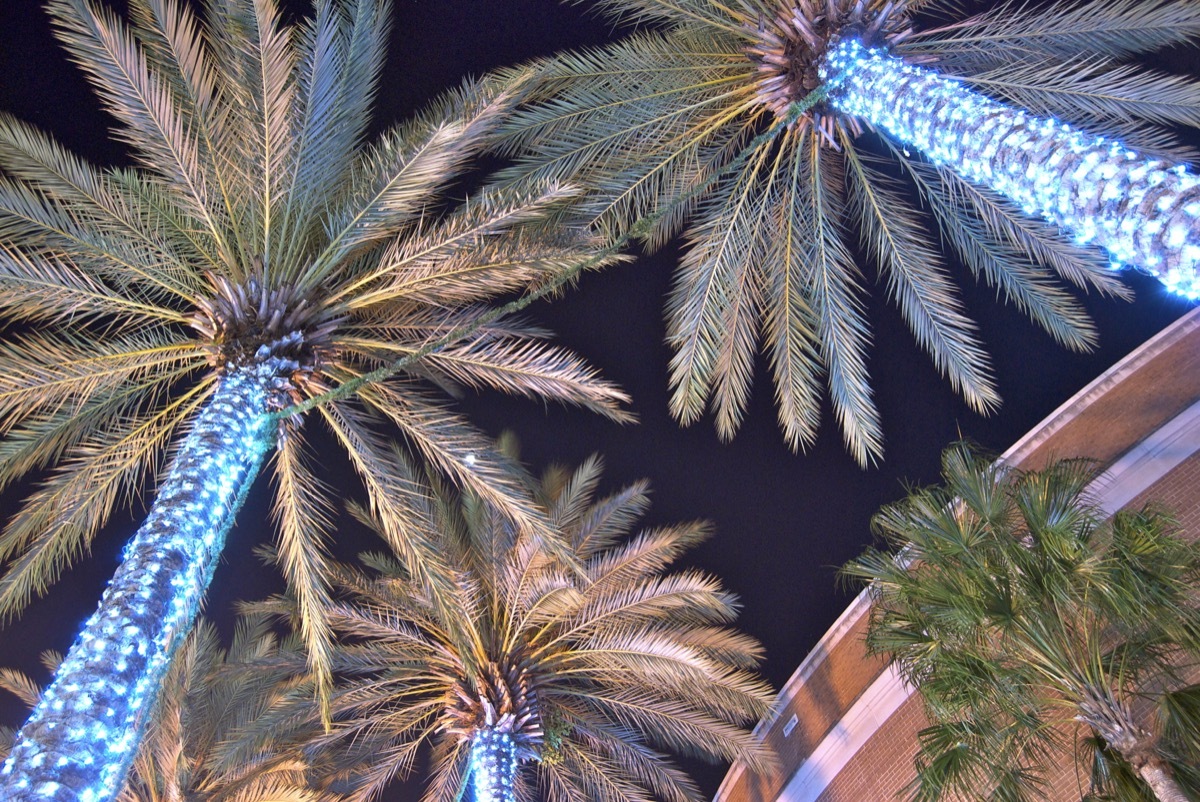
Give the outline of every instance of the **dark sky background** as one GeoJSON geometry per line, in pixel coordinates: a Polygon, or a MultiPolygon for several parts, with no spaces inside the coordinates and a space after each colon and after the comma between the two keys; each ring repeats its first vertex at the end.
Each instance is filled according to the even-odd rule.
{"type": "MultiPolygon", "coordinates": [[[[715,522],[716,536],[691,554],[689,562],[719,575],[744,601],[743,627],[764,642],[768,655],[763,671],[778,688],[842,610],[852,594],[837,587],[834,569],[870,542],[869,517],[882,504],[902,496],[905,486],[935,481],[941,448],[965,436],[999,453],[1092,379],[1188,308],[1149,280],[1133,277],[1136,303],[1089,301],[1101,334],[1100,349],[1084,356],[1067,352],[986,289],[964,280],[963,294],[992,354],[1004,407],[990,419],[976,416],[950,391],[876,286],[867,304],[875,338],[870,365],[886,438],[886,456],[881,466],[862,471],[848,456],[827,409],[821,438],[807,455],[790,454],[776,428],[769,377],[761,360],[748,419],[735,441],[720,443],[709,420],[682,430],[666,414],[668,349],[663,345],[662,307],[677,251],[669,250],[584,278],[564,299],[536,306],[531,313],[633,395],[640,424],[623,428],[582,412],[489,394],[465,400],[459,408],[488,433],[515,430],[526,462],[539,469],[554,461],[573,465],[593,452],[605,455],[607,490],[646,476],[655,488],[648,524],[703,518],[715,522]]],[[[396,0],[393,41],[377,109],[379,123],[393,123],[465,75],[562,49],[606,41],[614,32],[608,22],[578,6],[550,0],[396,0]]],[[[51,132],[72,149],[101,164],[121,161],[123,152],[106,136],[109,122],[54,41],[36,0],[0,0],[0,109],[51,132]]],[[[39,650],[66,649],[116,564],[117,554],[143,513],[119,512],[86,563],[66,576],[20,620],[0,629],[0,665],[34,671],[39,650]]],[[[267,488],[262,480],[233,533],[210,597],[209,610],[222,617],[236,598],[259,598],[280,584],[251,554],[253,544],[269,536],[264,512],[267,488]]],[[[25,711],[7,696],[0,699],[0,723],[19,726],[25,711]]],[[[707,770],[701,780],[713,792],[723,772],[707,770]]],[[[13,498],[0,498],[3,516],[15,510],[13,498]]],[[[412,799],[414,791],[397,789],[388,799],[412,799]]],[[[1171,66],[1188,68],[1181,56],[1171,66]]]]}

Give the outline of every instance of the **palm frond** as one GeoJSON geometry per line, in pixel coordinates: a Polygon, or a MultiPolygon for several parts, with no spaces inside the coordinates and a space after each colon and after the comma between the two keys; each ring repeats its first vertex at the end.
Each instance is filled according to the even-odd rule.
{"type": "Polygon", "coordinates": [[[726,34],[699,25],[674,30],[670,38],[655,34],[637,34],[606,48],[561,56],[545,65],[538,77],[552,100],[517,112],[501,130],[502,149],[519,152],[516,167],[500,175],[577,183],[594,189],[580,209],[611,235],[625,230],[655,210],[666,212],[646,237],[657,246],[673,235],[696,202],[687,193],[714,171],[708,146],[727,147],[729,135],[721,129],[738,116],[753,95],[744,85],[749,73],[736,41],[726,34]]]}
{"type": "Polygon", "coordinates": [[[452,213],[420,227],[390,246],[369,274],[356,278],[349,289],[360,289],[349,308],[368,312],[382,302],[408,301],[422,303],[465,305],[543,281],[595,257],[593,269],[620,261],[616,254],[600,258],[601,242],[576,228],[562,227],[547,228],[543,222],[548,213],[576,195],[573,190],[552,184],[514,190],[483,189],[452,213]]]}
{"type": "Polygon", "coordinates": [[[32,709],[41,698],[41,687],[29,677],[21,672],[11,669],[0,669],[0,690],[4,690],[13,695],[26,706],[32,709]]]}
{"type": "Polygon", "coordinates": [[[627,534],[649,507],[649,484],[641,480],[606,498],[593,502],[589,494],[587,514],[581,521],[576,532],[572,538],[573,548],[581,560],[589,560],[602,551],[613,547],[619,539],[627,534]]]}
{"type": "Polygon", "coordinates": [[[926,243],[915,214],[886,178],[858,155],[852,142],[844,137],[842,143],[849,170],[849,199],[863,223],[861,231],[863,243],[870,257],[879,265],[886,280],[889,294],[897,303],[911,331],[955,390],[962,394],[972,408],[982,413],[994,410],[1000,401],[990,369],[989,360],[978,339],[976,327],[966,318],[964,307],[946,273],[943,261],[937,251],[926,243]]]}
{"type": "Polygon", "coordinates": [[[321,408],[322,416],[346,449],[352,463],[365,484],[377,530],[416,579],[423,592],[428,593],[436,609],[444,610],[453,609],[458,590],[453,580],[453,569],[441,560],[430,538],[431,520],[422,511],[421,501],[423,494],[401,457],[366,424],[361,413],[344,404],[321,408]]]}
{"type": "Polygon", "coordinates": [[[954,191],[961,179],[944,179],[942,170],[905,159],[904,164],[916,181],[923,199],[927,202],[943,233],[972,273],[994,287],[1064,346],[1081,351],[1094,346],[1096,333],[1083,308],[1068,294],[1050,282],[1039,267],[1009,243],[994,236],[954,191]]]}
{"type": "Polygon", "coordinates": [[[41,595],[63,570],[80,557],[122,496],[132,497],[154,470],[171,436],[202,404],[211,385],[203,383],[153,412],[124,421],[102,433],[97,432],[66,451],[55,474],[30,496],[8,523],[0,537],[3,557],[17,554],[0,581],[0,617],[17,614],[33,595],[41,595]]]}
{"type": "Polygon", "coordinates": [[[485,387],[531,398],[567,403],[585,408],[621,423],[632,423],[636,418],[622,406],[631,403],[631,398],[615,386],[601,379],[596,370],[565,349],[538,342],[532,338],[504,339],[490,337],[485,332],[483,336],[464,341],[429,357],[430,364],[456,382],[476,389],[485,387]]]}
{"type": "Polygon", "coordinates": [[[348,177],[355,153],[370,121],[370,106],[378,85],[390,24],[390,3],[373,0],[358,0],[344,11],[333,4],[322,4],[309,24],[302,28],[297,46],[300,56],[296,93],[298,123],[287,210],[279,238],[284,247],[279,258],[283,265],[298,265],[302,253],[322,233],[316,225],[327,199],[339,191],[348,177]]]}
{"type": "Polygon", "coordinates": [[[0,418],[6,431],[32,416],[63,408],[78,412],[94,398],[104,397],[144,378],[153,377],[159,380],[176,372],[175,367],[203,360],[204,354],[192,344],[169,330],[145,330],[131,336],[97,341],[76,336],[71,333],[18,336],[0,345],[0,418]]]}
{"type": "Polygon", "coordinates": [[[464,84],[459,90],[447,93],[420,118],[387,132],[356,164],[339,211],[334,214],[327,228],[328,242],[321,254],[315,258],[304,279],[313,284],[362,246],[391,236],[400,227],[417,219],[425,210],[438,189],[463,169],[465,162],[479,150],[496,120],[516,102],[524,76],[517,74],[504,80],[496,79],[464,84]]]}
{"type": "Polygon", "coordinates": [[[772,201],[775,212],[770,221],[771,229],[767,238],[769,250],[762,269],[765,314],[763,326],[775,389],[778,421],[786,443],[796,452],[815,442],[819,423],[824,374],[818,343],[819,321],[814,310],[809,278],[816,245],[816,233],[811,215],[811,164],[802,154],[803,133],[788,130],[786,135],[788,162],[782,169],[786,171],[777,184],[778,199],[772,201]],[[765,269],[768,264],[775,264],[777,269],[765,269]]]}
{"type": "Polygon", "coordinates": [[[109,323],[116,328],[140,320],[148,320],[158,323],[182,323],[183,316],[175,310],[116,291],[70,262],[53,256],[36,260],[0,242],[0,307],[10,319],[32,323],[61,323],[70,321],[85,325],[90,322],[109,323]]]}
{"type": "Polygon", "coordinates": [[[200,144],[188,129],[185,120],[174,106],[170,90],[150,69],[144,54],[124,24],[111,12],[93,8],[82,0],[52,0],[46,7],[56,23],[58,34],[68,50],[82,65],[109,111],[123,123],[118,135],[133,147],[146,167],[159,173],[171,189],[172,197],[203,231],[203,236],[213,244],[209,249],[231,268],[237,262],[226,239],[228,226],[213,201],[200,144]]]}
{"type": "Polygon", "coordinates": [[[1053,4],[1042,8],[1032,7],[1018,0],[1013,1],[943,30],[925,34],[919,32],[899,48],[904,53],[936,52],[949,58],[1003,60],[1019,60],[1031,54],[1070,59],[1081,53],[1092,53],[1113,58],[1119,58],[1195,41],[1200,35],[1200,10],[1185,0],[1088,0],[1053,4]]]}
{"type": "Polygon", "coordinates": [[[984,188],[979,187],[947,171],[940,171],[940,176],[957,200],[968,205],[994,238],[1006,242],[1036,263],[1045,265],[1070,284],[1082,290],[1132,300],[1131,292],[1101,253],[1093,249],[1082,249],[1070,242],[1062,232],[1047,224],[1024,215],[1009,201],[984,188]]]}
{"type": "Polygon", "coordinates": [[[867,379],[865,350],[870,336],[859,295],[858,271],[844,244],[840,221],[845,200],[841,168],[823,151],[815,137],[810,137],[807,146],[810,163],[810,209],[814,223],[815,243],[810,281],[813,303],[818,322],[822,356],[828,371],[830,393],[834,411],[842,429],[845,443],[858,463],[864,466],[882,454],[882,434],[878,414],[867,379]]]}
{"type": "Polygon", "coordinates": [[[279,563],[297,601],[300,632],[313,675],[324,721],[330,720],[328,706],[333,683],[332,658],[333,634],[327,611],[333,601],[329,587],[330,571],[326,564],[329,558],[325,542],[332,526],[331,515],[330,488],[318,480],[303,462],[297,434],[283,440],[276,454],[274,476],[276,487],[273,515],[279,527],[279,563]]]}
{"type": "Polygon", "coordinates": [[[393,423],[413,447],[431,465],[452,481],[491,504],[521,530],[549,540],[553,537],[548,531],[544,516],[531,505],[521,487],[513,478],[511,469],[506,469],[508,459],[497,453],[481,435],[466,425],[463,419],[411,389],[402,393],[394,384],[375,385],[361,397],[375,412],[393,423]]]}
{"type": "Polygon", "coordinates": [[[1200,125],[1200,82],[1187,76],[1172,75],[1140,66],[1077,58],[1065,62],[1047,59],[1007,65],[968,77],[966,82],[983,92],[1009,101],[1039,115],[1075,120],[1081,123],[1115,120],[1142,120],[1163,125],[1176,124],[1195,127],[1200,125]]]}
{"type": "Polygon", "coordinates": [[[734,434],[745,409],[753,366],[752,351],[757,333],[755,324],[761,302],[751,266],[762,256],[765,207],[762,197],[759,175],[771,153],[765,146],[751,157],[755,167],[718,183],[712,199],[700,211],[695,226],[687,232],[691,247],[679,265],[675,284],[667,305],[667,340],[675,352],[670,363],[671,413],[681,422],[689,425],[701,416],[710,395],[714,396],[718,431],[725,440],[734,434]]]}
{"type": "Polygon", "coordinates": [[[1025,473],[991,465],[963,445],[946,450],[942,487],[919,491],[880,512],[874,523],[903,557],[871,550],[846,566],[846,573],[872,583],[874,602],[867,640],[869,650],[888,653],[920,693],[933,726],[922,732],[916,779],[908,790],[913,799],[1038,799],[1050,765],[1067,754],[1079,722],[1095,734],[1086,751],[1074,750],[1075,760],[1091,762],[1093,799],[1136,787],[1132,750],[1125,753],[1129,733],[1160,760],[1185,766],[1194,761],[1196,743],[1189,723],[1196,693],[1179,680],[1181,670],[1195,666],[1200,644],[1188,636],[1173,641],[1174,622],[1200,609],[1165,564],[1161,579],[1124,565],[1125,539],[1150,562],[1156,562],[1159,541],[1170,565],[1199,564],[1200,546],[1178,539],[1167,520],[1147,510],[1123,513],[1108,522],[1085,496],[1096,467],[1087,461],[1067,460],[1025,473]]]}
{"type": "Polygon", "coordinates": [[[123,278],[178,300],[189,298],[197,280],[184,259],[180,259],[168,243],[154,236],[99,170],[66,150],[49,136],[4,114],[0,114],[0,168],[10,177],[31,183],[45,197],[37,198],[21,185],[2,184],[0,230],[25,242],[47,239],[56,247],[76,248],[73,252],[86,260],[98,259],[112,263],[113,268],[122,268],[123,278]],[[106,234],[99,237],[93,226],[106,234]],[[80,225],[81,217],[89,225],[80,225]]]}
{"type": "Polygon", "coordinates": [[[594,6],[607,12],[619,22],[693,23],[699,22],[727,29],[732,33],[738,32],[737,23],[747,19],[744,11],[739,10],[738,18],[734,18],[729,8],[704,0],[594,0],[594,6]]]}

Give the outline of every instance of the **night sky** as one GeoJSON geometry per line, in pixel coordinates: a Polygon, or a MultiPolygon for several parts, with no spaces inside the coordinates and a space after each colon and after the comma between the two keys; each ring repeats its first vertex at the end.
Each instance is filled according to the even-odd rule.
{"type": "MultiPolygon", "coordinates": [[[[1188,308],[1149,281],[1133,276],[1136,303],[1089,301],[1101,334],[1100,349],[1086,355],[1070,354],[995,297],[995,292],[965,279],[963,293],[992,355],[1004,407],[990,419],[975,415],[955,396],[914,342],[898,314],[876,286],[867,304],[875,338],[870,367],[883,420],[886,454],[881,466],[863,471],[849,458],[827,408],[820,440],[808,454],[791,454],[776,429],[769,376],[761,359],[748,418],[735,441],[720,443],[709,420],[681,430],[668,416],[666,402],[668,350],[663,344],[662,308],[677,250],[669,249],[585,278],[564,299],[535,306],[531,313],[632,395],[640,424],[623,428],[590,414],[492,394],[465,399],[458,408],[490,434],[509,428],[517,434],[525,461],[538,470],[554,461],[573,465],[594,452],[605,456],[607,491],[646,476],[655,490],[648,525],[703,517],[715,523],[716,536],[692,553],[689,562],[717,574],[743,599],[742,626],[767,646],[766,675],[778,688],[845,606],[851,594],[837,586],[834,569],[871,541],[868,520],[880,504],[899,498],[907,486],[935,481],[941,448],[963,436],[999,453],[1084,385],[1188,308]]],[[[483,70],[571,47],[607,41],[612,26],[583,7],[549,0],[397,0],[393,40],[376,112],[380,126],[398,121],[440,90],[483,70]]],[[[0,109],[51,132],[72,149],[101,164],[120,162],[124,155],[105,133],[110,122],[98,109],[83,80],[53,41],[36,0],[0,0],[0,109]]],[[[119,511],[86,563],[67,575],[21,619],[0,629],[0,666],[23,668],[46,680],[35,660],[40,649],[66,649],[115,566],[116,555],[144,513],[119,511]]],[[[269,538],[266,483],[262,478],[234,530],[210,597],[209,610],[220,619],[237,598],[256,598],[279,589],[280,580],[251,555],[253,544],[269,538]]],[[[0,698],[0,723],[20,725],[25,711],[7,696],[0,698]]],[[[16,509],[12,497],[0,497],[4,517],[16,509]]],[[[704,787],[713,791],[722,773],[709,772],[704,787]]],[[[350,555],[363,545],[355,540],[338,553],[350,555]]],[[[1182,55],[1171,62],[1177,70],[1190,62],[1182,55]]],[[[414,796],[398,789],[394,800],[414,796]]]]}

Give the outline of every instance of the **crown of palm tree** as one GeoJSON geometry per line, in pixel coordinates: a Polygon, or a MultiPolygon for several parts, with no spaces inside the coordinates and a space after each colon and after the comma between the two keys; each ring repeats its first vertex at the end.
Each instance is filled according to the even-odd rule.
{"type": "MultiPolygon", "coordinates": [[[[152,717],[147,738],[134,761],[127,783],[116,797],[117,802],[157,802],[168,799],[220,802],[320,802],[334,799],[308,787],[305,764],[287,753],[293,746],[266,738],[259,742],[261,751],[253,760],[228,761],[225,754],[286,690],[286,675],[270,669],[272,659],[298,645],[279,641],[261,617],[240,620],[228,650],[222,648],[216,628],[203,620],[193,629],[163,683],[163,690],[152,717]]],[[[8,690],[32,708],[41,694],[36,682],[18,671],[0,670],[0,689],[8,690]]],[[[62,657],[47,651],[41,658],[48,671],[56,672],[62,657]]],[[[16,732],[0,732],[0,758],[5,757],[16,732]]]]}
{"type": "MultiPolygon", "coordinates": [[[[705,536],[708,528],[695,522],[627,535],[649,503],[644,482],[597,500],[601,463],[593,458],[573,472],[551,469],[533,489],[559,540],[556,544],[514,529],[492,507],[434,484],[427,516],[450,563],[458,567],[453,607],[437,608],[399,555],[364,555],[370,573],[346,569],[339,582],[348,599],[332,613],[342,640],[333,664],[344,681],[334,693],[334,732],[318,737],[305,749],[316,770],[352,799],[369,799],[410,768],[421,745],[431,742],[433,758],[427,801],[450,802],[471,781],[480,797],[532,799],[534,783],[545,799],[623,802],[656,798],[678,802],[698,799],[696,786],[660,750],[664,748],[690,756],[765,763],[764,747],[743,727],[765,713],[773,694],[751,671],[761,655],[756,641],[726,627],[736,613],[736,600],[711,577],[695,571],[665,572],[682,552],[705,536]],[[485,779],[487,761],[510,766],[513,776],[485,779]]],[[[274,601],[268,608],[294,610],[290,602],[274,601]]],[[[280,721],[296,713],[284,708],[280,721]]]]}
{"type": "MultiPolygon", "coordinates": [[[[222,375],[270,356],[277,372],[270,404],[275,410],[339,384],[478,317],[487,298],[540,282],[586,254],[593,243],[575,230],[539,227],[538,216],[569,193],[552,183],[524,193],[488,191],[457,207],[439,203],[439,189],[461,171],[518,90],[511,83],[470,83],[438,100],[425,114],[366,143],[368,111],[380,74],[387,30],[387,2],[319,2],[314,18],[288,28],[272,2],[209,1],[202,18],[172,0],[133,0],[130,24],[82,0],[56,0],[48,5],[59,35],[97,89],[138,166],[132,169],[101,169],[85,163],[36,130],[0,115],[0,315],[14,328],[0,347],[0,486],[47,467],[54,469],[11,519],[0,538],[0,558],[11,562],[0,586],[0,612],[11,615],[86,550],[116,504],[133,499],[207,400],[222,375]]],[[[406,372],[320,409],[319,415],[342,445],[376,505],[404,506],[375,426],[393,424],[422,456],[526,526],[539,525],[486,442],[419,385],[490,387],[579,404],[622,420],[621,395],[572,355],[544,343],[545,332],[518,321],[491,323],[406,372]]],[[[276,512],[289,580],[318,590],[327,517],[322,485],[301,456],[305,437],[295,420],[275,457],[276,512]]]]}
{"type": "Polygon", "coordinates": [[[1027,474],[989,462],[962,445],[947,450],[943,458],[944,486],[920,490],[878,512],[873,524],[892,551],[869,550],[841,570],[871,585],[872,602],[867,648],[895,659],[899,671],[921,694],[932,724],[921,733],[914,783],[908,789],[913,799],[1036,799],[1056,756],[1069,755],[1092,775],[1091,799],[1184,799],[1200,790],[1200,609],[1193,589],[1200,578],[1200,544],[1182,538],[1168,515],[1153,506],[1121,512],[1109,520],[1088,499],[1088,485],[1097,477],[1093,463],[1070,459],[1027,474]]]}
{"type": "MultiPolygon", "coordinates": [[[[258,439],[277,440],[272,415],[398,360],[453,331],[464,336],[407,369],[319,407],[315,415],[344,450],[372,505],[403,522],[409,489],[391,469],[385,426],[453,481],[488,499],[522,530],[546,528],[487,442],[426,389],[486,388],[579,404],[620,421],[624,396],[576,357],[545,342],[546,332],[521,321],[494,321],[484,305],[489,298],[543,283],[570,266],[607,260],[583,231],[540,222],[570,191],[553,182],[518,191],[486,189],[457,205],[443,195],[521,92],[522,74],[468,83],[438,99],[425,113],[368,141],[369,110],[381,73],[391,5],[385,0],[321,0],[310,19],[285,24],[274,0],[207,0],[198,12],[176,0],[131,0],[128,22],[89,0],[51,0],[47,6],[57,34],[95,88],[136,166],[106,169],[87,164],[32,127],[0,114],[0,317],[9,329],[0,353],[0,488],[31,474],[42,480],[0,532],[0,616],[12,616],[84,553],[117,504],[130,503],[173,454],[174,470],[163,483],[161,501],[127,555],[129,585],[116,584],[63,666],[71,671],[116,642],[110,634],[160,621],[163,652],[146,658],[160,672],[191,621],[214,563],[210,555],[191,562],[165,612],[139,613],[141,572],[172,573],[179,562],[150,540],[163,530],[185,552],[220,541],[241,498],[263,457],[258,439]]],[[[302,603],[305,640],[314,666],[328,685],[325,540],[330,529],[326,488],[305,457],[306,432],[296,415],[283,426],[273,464],[281,565],[302,603]]],[[[440,567],[411,528],[397,522],[387,536],[434,576],[440,567]]],[[[112,723],[58,728],[82,738],[114,728],[136,745],[134,729],[112,723]]],[[[85,800],[119,787],[119,770],[105,768],[104,790],[75,789],[85,800]]],[[[148,673],[129,686],[135,708],[154,679],[148,673]]],[[[84,780],[38,780],[44,793],[84,780]]],[[[89,708],[90,690],[68,708],[89,708]]],[[[118,743],[105,754],[132,754],[118,743]]]]}
{"type": "Polygon", "coordinates": [[[892,143],[862,119],[826,103],[820,70],[833,44],[851,37],[1013,105],[1119,139],[1145,154],[1186,157],[1164,125],[1200,125],[1200,89],[1192,79],[1142,68],[1128,61],[1134,55],[1194,40],[1200,32],[1200,8],[1183,1],[1087,0],[1038,6],[1012,2],[963,19],[959,4],[929,0],[596,0],[622,22],[647,22],[656,28],[592,51],[559,56],[543,64],[539,99],[505,125],[506,147],[519,160],[508,176],[568,179],[590,187],[578,210],[609,236],[635,230],[658,247],[688,222],[682,259],[667,306],[672,413],[683,423],[694,422],[711,407],[720,436],[733,436],[746,410],[758,342],[763,341],[773,375],[780,427],[793,449],[815,438],[825,383],[849,449],[860,463],[879,458],[883,441],[867,372],[870,326],[863,306],[866,280],[857,255],[872,263],[919,343],[973,409],[986,413],[999,403],[987,355],[930,233],[930,222],[975,277],[994,287],[1061,343],[1082,350],[1096,340],[1089,318],[1063,283],[1124,298],[1128,294],[1100,250],[1082,246],[1051,224],[1029,218],[1018,205],[892,143]]]}

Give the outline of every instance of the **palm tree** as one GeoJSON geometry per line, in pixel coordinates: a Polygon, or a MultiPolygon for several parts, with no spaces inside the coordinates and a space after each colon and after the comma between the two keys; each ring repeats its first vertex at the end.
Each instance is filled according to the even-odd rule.
{"type": "MultiPolygon", "coordinates": [[[[451,493],[441,482],[430,487],[426,522],[437,531],[448,561],[458,567],[453,608],[431,605],[430,594],[399,553],[364,555],[369,572],[346,568],[340,584],[348,601],[332,611],[341,642],[333,665],[346,682],[334,691],[334,730],[305,749],[315,774],[352,800],[373,799],[395,776],[408,774],[423,743],[433,747],[426,802],[453,802],[470,786],[477,802],[540,798],[556,802],[698,801],[696,786],[661,750],[763,766],[765,748],[743,727],[765,714],[773,694],[751,671],[761,656],[756,641],[726,627],[736,614],[736,601],[715,579],[696,571],[665,572],[684,550],[706,536],[707,526],[693,522],[628,534],[648,505],[648,486],[641,481],[597,500],[601,463],[594,457],[572,472],[551,468],[532,489],[555,527],[556,543],[514,528],[495,509],[472,494],[451,493]]],[[[265,608],[279,612],[293,609],[290,601],[276,599],[265,608]]],[[[300,710],[311,709],[311,691],[299,690],[300,710]]],[[[293,720],[297,710],[280,709],[280,727],[293,720]]],[[[383,531],[386,521],[360,513],[364,520],[383,531]]]]}
{"type": "MultiPolygon", "coordinates": [[[[156,802],[185,799],[200,802],[321,802],[335,799],[308,787],[305,765],[287,752],[295,747],[267,737],[257,760],[230,764],[225,754],[247,728],[287,691],[286,675],[270,669],[271,659],[294,648],[295,644],[279,643],[261,617],[240,620],[228,651],[222,648],[216,628],[202,620],[192,630],[164,678],[161,694],[145,739],[135,759],[125,786],[116,797],[117,802],[156,802]]],[[[41,694],[34,680],[14,671],[0,671],[0,687],[16,694],[32,708],[41,694]]],[[[42,659],[49,671],[55,672],[60,657],[47,652],[42,659]]],[[[15,731],[0,739],[0,757],[7,753],[15,731]]]]}
{"type": "Polygon", "coordinates": [[[712,410],[720,436],[733,437],[746,411],[758,342],[763,342],[772,372],[780,427],[795,450],[815,439],[825,382],[848,448],[861,464],[880,457],[883,438],[867,372],[870,331],[858,254],[871,261],[923,350],[974,410],[987,413],[999,403],[986,353],[929,231],[930,222],[970,270],[1070,349],[1087,349],[1096,337],[1089,319],[1063,283],[1109,295],[1128,295],[1096,242],[1112,248],[1113,258],[1160,269],[1164,278],[1194,293],[1198,180],[1076,131],[1065,133],[1014,109],[1071,121],[1084,131],[1116,138],[1150,156],[1178,161],[1186,155],[1164,125],[1200,125],[1200,84],[1191,78],[1149,70],[1129,61],[1138,54],[1195,40],[1200,31],[1200,6],[1187,0],[1088,0],[1034,5],[1015,0],[959,20],[960,3],[936,0],[595,0],[621,23],[649,22],[653,28],[591,51],[561,55],[543,64],[541,98],[505,124],[505,148],[518,159],[508,176],[566,179],[591,188],[579,211],[610,238],[636,234],[656,248],[685,226],[686,247],[667,306],[672,414],[686,425],[712,410]],[[1053,224],[1026,213],[1050,214],[1053,224]]]}
{"type": "MultiPolygon", "coordinates": [[[[457,343],[314,413],[343,450],[372,503],[402,523],[412,495],[389,466],[381,427],[392,427],[426,462],[499,508],[523,532],[546,528],[486,441],[421,386],[489,388],[578,404],[621,420],[623,395],[575,357],[544,342],[545,332],[519,321],[492,321],[483,302],[548,280],[596,249],[592,237],[538,221],[570,192],[552,182],[520,191],[486,190],[455,207],[439,195],[518,96],[520,75],[465,84],[418,117],[367,143],[364,137],[387,38],[387,0],[322,0],[309,20],[285,25],[273,0],[208,0],[200,15],[175,0],[131,0],[129,23],[85,0],[51,0],[48,8],[62,42],[91,79],[137,164],[133,169],[99,169],[64,150],[50,136],[0,115],[0,314],[8,335],[0,350],[0,487],[27,476],[43,479],[0,533],[0,616],[12,616],[85,552],[118,503],[130,503],[170,457],[150,514],[129,545],[122,565],[0,772],[0,795],[7,799],[107,799],[120,786],[163,672],[194,619],[229,525],[274,443],[275,515],[284,572],[301,603],[304,641],[323,690],[328,688],[327,560],[323,544],[330,530],[326,491],[305,455],[306,433],[295,407],[454,333],[457,343]]],[[[396,522],[386,536],[436,588],[442,566],[409,527],[396,522]]]]}
{"type": "Polygon", "coordinates": [[[893,657],[902,675],[922,696],[932,725],[920,734],[916,779],[909,789],[912,799],[1024,800],[1038,798],[1045,771],[1055,754],[1092,762],[1090,800],[1185,802],[1200,796],[1200,606],[1195,590],[1200,577],[1200,543],[1181,541],[1167,515],[1151,507],[1121,512],[1109,520],[1087,500],[1086,489],[1096,472],[1091,464],[1080,460],[1058,462],[1040,471],[1025,473],[987,462],[962,445],[948,449],[943,456],[943,487],[919,490],[878,513],[873,524],[897,555],[872,548],[843,568],[847,576],[870,583],[872,603],[867,639],[868,650],[893,657]]]}

